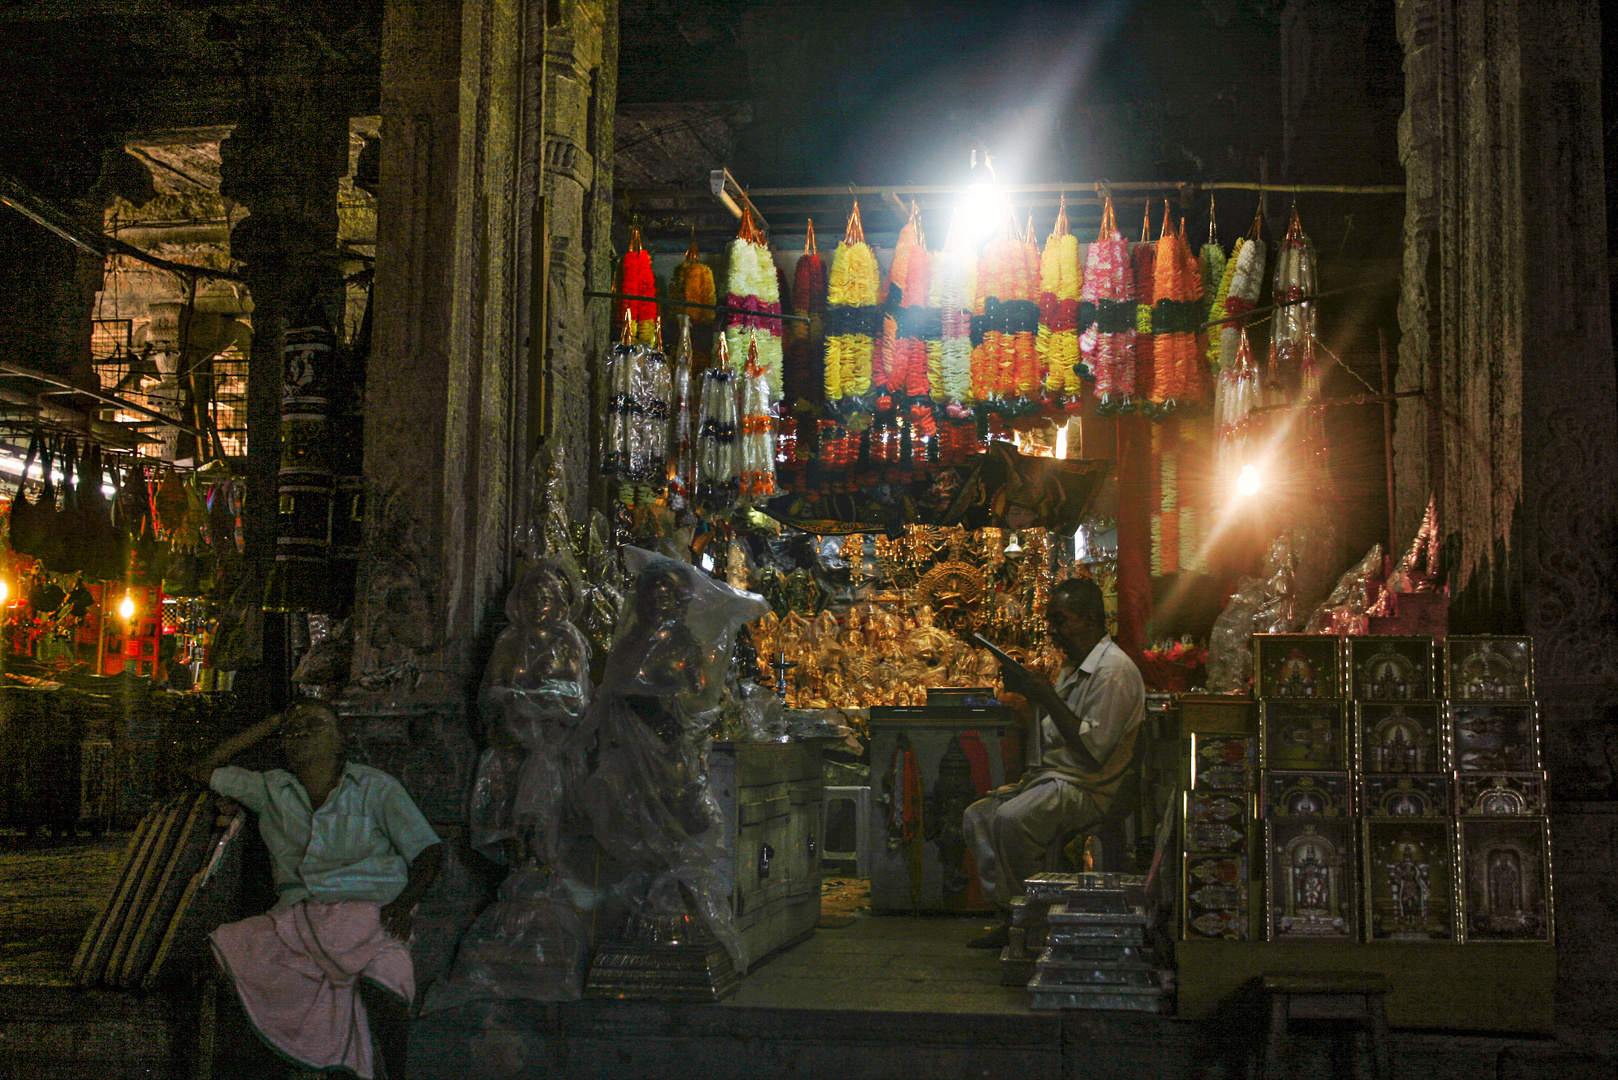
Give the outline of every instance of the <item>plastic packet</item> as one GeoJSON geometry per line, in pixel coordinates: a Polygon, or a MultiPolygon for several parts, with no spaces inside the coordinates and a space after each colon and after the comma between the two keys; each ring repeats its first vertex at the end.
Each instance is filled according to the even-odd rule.
{"type": "Polygon", "coordinates": [[[1306,632],[1341,635],[1367,633],[1372,609],[1380,598],[1384,556],[1383,547],[1378,543],[1357,563],[1342,575],[1329,597],[1314,609],[1306,625],[1306,632]]]}

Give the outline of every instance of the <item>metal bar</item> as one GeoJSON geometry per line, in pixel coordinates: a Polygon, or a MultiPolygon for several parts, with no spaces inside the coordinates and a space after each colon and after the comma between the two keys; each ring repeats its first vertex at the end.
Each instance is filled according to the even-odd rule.
{"type": "Polygon", "coordinates": [[[1345,397],[1324,398],[1305,403],[1293,403],[1256,407],[1249,410],[1249,415],[1295,409],[1325,408],[1351,405],[1384,404],[1405,398],[1425,397],[1425,390],[1413,390],[1382,394],[1362,394],[1345,397]]]}
{"type": "Polygon", "coordinates": [[[735,308],[725,305],[705,304],[681,300],[677,301],[655,297],[604,291],[586,290],[583,294],[588,297],[651,302],[677,307],[692,307],[724,313],[737,313],[761,318],[808,323],[807,317],[783,313],[773,313],[735,308]]]}
{"type": "Polygon", "coordinates": [[[0,363],[0,373],[30,378],[46,384],[89,396],[105,403],[109,406],[137,413],[168,426],[174,427],[200,437],[201,433],[194,429],[160,413],[112,395],[81,388],[48,375],[12,364],[0,363]]]}
{"type": "MultiPolygon", "coordinates": [[[[1385,195],[1404,194],[1404,185],[1332,185],[1229,181],[1183,181],[1137,182],[1074,181],[1000,185],[1002,194],[1082,192],[1131,192],[1237,190],[1262,192],[1385,195]]],[[[877,196],[886,198],[890,194],[963,194],[968,189],[963,185],[890,185],[879,186],[776,187],[751,189],[745,193],[756,198],[795,196],[877,196]]],[[[687,188],[624,189],[619,195],[630,198],[698,199],[709,195],[687,188]]]]}
{"type": "Polygon", "coordinates": [[[764,232],[770,231],[767,220],[749,198],[749,194],[729,172],[727,168],[719,168],[710,171],[710,192],[739,220],[743,215],[741,206],[737,206],[736,197],[739,197],[741,203],[751,214],[755,227],[764,232]],[[731,195],[730,188],[735,188],[736,198],[731,195]]]}

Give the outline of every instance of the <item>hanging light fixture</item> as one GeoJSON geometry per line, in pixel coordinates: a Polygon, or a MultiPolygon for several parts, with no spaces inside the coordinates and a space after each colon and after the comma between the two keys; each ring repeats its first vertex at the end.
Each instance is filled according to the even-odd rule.
{"type": "Polygon", "coordinates": [[[972,151],[966,191],[962,206],[962,220],[975,243],[994,234],[1004,223],[1009,212],[1007,203],[994,169],[992,156],[987,149],[979,147],[972,151]]]}

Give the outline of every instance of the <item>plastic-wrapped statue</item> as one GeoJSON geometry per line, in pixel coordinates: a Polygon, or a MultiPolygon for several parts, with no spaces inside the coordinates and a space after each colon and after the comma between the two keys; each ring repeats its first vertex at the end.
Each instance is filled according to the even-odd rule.
{"type": "Polygon", "coordinates": [[[624,549],[626,565],[633,577],[630,594],[589,715],[588,730],[596,746],[596,766],[580,787],[578,804],[602,850],[627,871],[626,891],[640,932],[656,935],[658,926],[698,914],[743,969],[746,959],[728,902],[731,883],[721,870],[720,808],[706,787],[706,757],[737,627],[769,610],[762,598],[727,586],[688,565],[631,546],[624,549]]]}
{"type": "Polygon", "coordinates": [[[575,594],[565,567],[545,558],[526,571],[507,599],[509,625],[497,638],[478,699],[489,745],[478,764],[470,812],[470,839],[477,850],[512,867],[496,896],[462,937],[450,977],[436,982],[423,1007],[429,1012],[480,998],[513,998],[544,1001],[576,999],[580,996],[587,931],[571,897],[578,891],[567,870],[563,820],[567,796],[583,774],[584,750],[577,737],[589,698],[589,646],[569,616],[575,594]]]}
{"type": "Polygon", "coordinates": [[[583,759],[572,737],[584,713],[589,694],[589,645],[569,616],[575,598],[568,576],[559,564],[547,558],[529,569],[507,598],[506,610],[509,624],[495,643],[478,700],[489,744],[479,764],[470,819],[472,845],[498,861],[529,852],[547,862],[557,858],[558,825],[563,794],[577,779],[583,759]]]}

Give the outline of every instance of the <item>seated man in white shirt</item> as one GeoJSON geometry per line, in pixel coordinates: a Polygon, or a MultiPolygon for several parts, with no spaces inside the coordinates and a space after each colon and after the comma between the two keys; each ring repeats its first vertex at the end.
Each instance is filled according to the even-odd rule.
{"type": "MultiPolygon", "coordinates": [[[[963,829],[975,858],[984,896],[1006,913],[1026,878],[1055,867],[1063,845],[1075,832],[1097,823],[1107,812],[1133,758],[1137,733],[1144,718],[1145,692],[1137,666],[1108,635],[1100,587],[1089,579],[1068,579],[1054,586],[1046,610],[1048,633],[1066,659],[1055,688],[1021,668],[1005,665],[1003,674],[1006,690],[1026,696],[1039,720],[1040,764],[1018,783],[1000,789],[965,809],[963,829]]],[[[973,947],[998,948],[1008,942],[1006,925],[970,942],[973,947]]]]}
{"type": "Polygon", "coordinates": [[[347,1069],[362,1078],[371,1078],[379,1056],[387,1080],[404,1080],[414,973],[407,945],[414,907],[443,867],[443,845],[398,780],[374,768],[345,761],[343,740],[334,714],[323,705],[304,703],[259,723],[226,742],[190,773],[192,778],[253,811],[271,857],[278,901],[269,913],[221,926],[209,937],[217,960],[236,990],[256,1031],[278,1052],[309,1069],[347,1069]],[[287,768],[261,772],[220,765],[280,727],[287,768]],[[356,993],[365,983],[365,1003],[356,993]]]}

